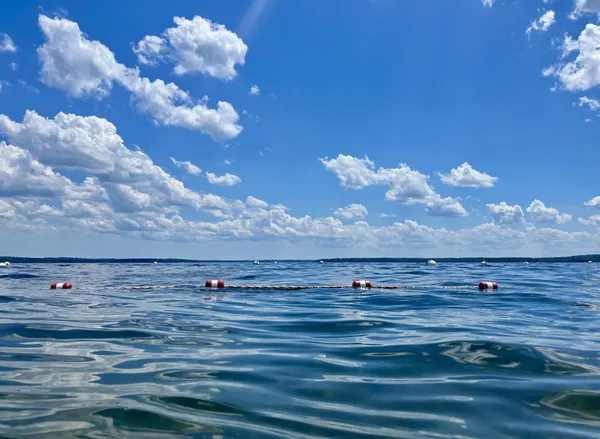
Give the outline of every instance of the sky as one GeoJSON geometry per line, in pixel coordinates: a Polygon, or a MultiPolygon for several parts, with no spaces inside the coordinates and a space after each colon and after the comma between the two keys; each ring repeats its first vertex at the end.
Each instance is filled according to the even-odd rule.
{"type": "Polygon", "coordinates": [[[600,184],[598,179],[600,110],[600,0],[354,0],[321,2],[272,0],[171,2],[144,0],[91,2],[21,0],[4,5],[0,20],[0,254],[17,256],[172,257],[203,259],[308,259],[332,257],[555,256],[598,252],[600,248],[600,184]]]}

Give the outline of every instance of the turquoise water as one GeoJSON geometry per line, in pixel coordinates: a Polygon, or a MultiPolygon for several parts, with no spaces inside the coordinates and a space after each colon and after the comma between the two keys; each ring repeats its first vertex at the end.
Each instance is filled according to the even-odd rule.
{"type": "Polygon", "coordinates": [[[431,268],[416,264],[280,262],[257,265],[245,263],[175,264],[23,264],[0,270],[0,437],[89,438],[234,438],[533,438],[600,438],[600,264],[496,264],[485,267],[472,264],[446,264],[431,268]],[[276,291],[207,290],[191,286],[172,289],[126,291],[117,287],[132,285],[203,285],[206,279],[223,279],[232,284],[347,284],[356,279],[368,279],[376,283],[424,286],[418,289],[391,291],[326,290],[276,291]],[[498,282],[502,288],[496,292],[436,289],[430,285],[475,285],[481,280],[498,282]],[[79,290],[47,290],[51,283],[69,281],[79,290]]]}

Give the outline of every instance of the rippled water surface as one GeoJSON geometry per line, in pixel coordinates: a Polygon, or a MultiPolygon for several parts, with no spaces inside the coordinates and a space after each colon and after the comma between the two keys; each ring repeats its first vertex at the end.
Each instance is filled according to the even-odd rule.
{"type": "Polygon", "coordinates": [[[498,264],[485,267],[472,264],[442,264],[434,269],[417,264],[280,262],[266,262],[258,266],[247,263],[166,264],[24,264],[0,269],[0,436],[59,438],[160,438],[181,437],[214,438],[420,438],[600,438],[600,264],[498,264]],[[206,279],[223,279],[232,284],[275,284],[344,285],[355,279],[369,279],[375,283],[423,286],[417,289],[385,291],[335,290],[278,291],[206,290],[192,285],[203,285],[206,279]],[[475,285],[481,280],[498,282],[502,288],[496,292],[439,289],[436,285],[475,285]],[[125,290],[120,286],[190,284],[177,289],[125,290]],[[78,289],[50,291],[49,284],[69,281],[78,289]]]}

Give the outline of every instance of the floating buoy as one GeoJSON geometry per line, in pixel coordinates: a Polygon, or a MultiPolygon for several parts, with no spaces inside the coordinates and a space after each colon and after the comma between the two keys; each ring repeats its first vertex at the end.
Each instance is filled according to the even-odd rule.
{"type": "Polygon", "coordinates": [[[479,288],[480,290],[484,290],[491,289],[496,290],[498,289],[498,285],[497,283],[489,282],[480,282],[479,284],[479,288]]]}
{"type": "Polygon", "coordinates": [[[483,266],[487,266],[488,264],[488,262],[484,260],[484,261],[481,262],[482,267],[483,266]]]}
{"type": "Polygon", "coordinates": [[[255,265],[259,265],[261,263],[257,260],[256,260],[252,263],[255,265]]]}
{"type": "Polygon", "coordinates": [[[589,262],[588,260],[588,263],[592,263],[591,259],[589,262]]]}
{"type": "Polygon", "coordinates": [[[156,261],[154,261],[154,264],[158,264],[158,262],[156,261]]]}
{"type": "Polygon", "coordinates": [[[223,280],[207,280],[205,284],[205,287],[208,288],[217,288],[222,289],[220,288],[225,288],[225,284],[223,280]]]}
{"type": "Polygon", "coordinates": [[[371,282],[370,281],[360,280],[355,280],[352,285],[354,289],[355,288],[371,288],[372,286],[371,282]]]}
{"type": "Polygon", "coordinates": [[[320,264],[324,264],[324,261],[322,260],[319,261],[320,264]]]}
{"type": "Polygon", "coordinates": [[[50,286],[50,289],[70,289],[72,288],[72,284],[70,283],[55,283],[50,286]]]}
{"type": "Polygon", "coordinates": [[[524,265],[529,265],[529,263],[530,262],[526,261],[525,260],[524,265]]]}
{"type": "Polygon", "coordinates": [[[432,260],[428,260],[426,264],[428,266],[437,266],[437,265],[436,261],[432,260]]]}

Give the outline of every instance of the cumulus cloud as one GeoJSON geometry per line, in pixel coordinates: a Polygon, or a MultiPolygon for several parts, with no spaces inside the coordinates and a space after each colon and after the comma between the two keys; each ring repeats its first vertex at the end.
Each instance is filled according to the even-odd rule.
{"type": "Polygon", "coordinates": [[[542,201],[535,199],[531,204],[526,210],[528,214],[532,217],[533,221],[539,223],[550,223],[563,224],[568,222],[572,219],[572,215],[560,213],[556,208],[546,207],[542,201]]]}
{"type": "Polygon", "coordinates": [[[582,218],[578,218],[578,222],[584,225],[595,226],[600,226],[600,215],[595,215],[591,216],[587,219],[582,218]]]}
{"type": "Polygon", "coordinates": [[[594,87],[600,84],[600,57],[598,53],[600,50],[600,27],[589,22],[576,41],[567,35],[564,40],[562,46],[563,51],[562,58],[564,59],[575,53],[575,58],[567,62],[560,62],[542,71],[544,76],[556,76],[562,84],[565,89],[569,91],[584,91],[594,87]]]}
{"type": "Polygon", "coordinates": [[[248,196],[246,201],[246,205],[253,208],[258,208],[265,209],[268,207],[268,203],[252,196],[248,196]]]}
{"type": "Polygon", "coordinates": [[[18,49],[16,45],[14,43],[11,37],[7,34],[1,34],[0,32],[0,52],[16,52],[18,49]]]}
{"type": "Polygon", "coordinates": [[[174,206],[201,209],[223,208],[226,204],[223,200],[207,195],[200,195],[186,188],[182,182],[174,178],[157,165],[142,151],[128,149],[118,134],[114,125],[105,119],[92,116],[85,117],[71,114],[58,113],[53,119],[45,118],[32,111],[27,111],[21,124],[4,115],[0,115],[0,131],[15,145],[30,152],[32,156],[42,164],[53,168],[79,170],[92,177],[112,201],[117,209],[124,211],[144,209],[168,209],[174,206]]]}
{"type": "Polygon", "coordinates": [[[102,204],[79,201],[63,200],[62,210],[34,201],[19,202],[13,199],[0,200],[0,224],[6,229],[29,229],[45,227],[65,227],[70,231],[74,227],[83,228],[87,231],[98,233],[128,234],[140,238],[179,241],[202,241],[218,238],[249,240],[265,239],[286,240],[316,240],[322,245],[371,247],[378,250],[382,248],[410,248],[412,253],[434,249],[447,248],[480,254],[482,250],[495,251],[506,249],[517,252],[526,247],[529,253],[532,249],[549,248],[553,250],[565,245],[581,247],[598,245],[596,237],[585,232],[565,232],[552,229],[537,229],[533,227],[517,230],[492,224],[484,224],[471,228],[454,231],[443,228],[434,228],[409,220],[400,221],[384,227],[374,227],[361,220],[349,224],[332,217],[316,218],[308,216],[296,217],[287,212],[283,206],[275,205],[271,206],[259,199],[248,197],[247,202],[235,201],[228,202],[239,207],[239,211],[233,215],[219,217],[218,221],[212,222],[187,220],[178,214],[170,214],[150,212],[119,213],[102,204]]]}
{"type": "MultiPolygon", "coordinates": [[[[521,230],[489,224],[456,231],[426,226],[410,220],[403,220],[384,227],[374,227],[359,218],[367,208],[351,205],[340,211],[340,218],[329,217],[293,216],[286,207],[277,204],[271,205],[259,198],[248,196],[245,201],[225,199],[212,194],[200,195],[190,190],[159,167],[141,151],[127,148],[111,123],[102,118],[60,114],[51,119],[43,117],[34,112],[27,112],[21,123],[0,115],[0,131],[14,144],[0,144],[0,222],[3,230],[38,231],[59,228],[70,231],[79,227],[91,233],[126,234],[137,238],[170,240],[187,242],[211,239],[311,239],[337,246],[368,245],[376,249],[383,247],[406,247],[417,251],[444,247],[460,249],[513,249],[542,247],[550,243],[553,249],[563,244],[572,246],[597,245],[590,234],[583,232],[569,232],[531,227],[521,230]],[[193,221],[180,216],[184,207],[202,210],[214,217],[215,221],[193,221]],[[86,176],[82,183],[76,184],[58,173],[59,168],[73,170],[86,176]],[[345,223],[339,219],[351,214],[357,222],[345,223]]],[[[427,205],[428,209],[451,209],[452,203],[438,196],[428,200],[441,206],[427,205]]]]}
{"type": "Polygon", "coordinates": [[[42,80],[46,85],[60,89],[75,97],[92,96],[101,99],[109,94],[114,83],[118,83],[132,94],[134,103],[139,110],[150,115],[157,124],[201,131],[217,141],[234,138],[243,130],[237,123],[240,117],[230,103],[218,101],[216,109],[208,108],[205,100],[194,103],[190,96],[173,83],[166,83],[159,79],[152,81],[140,75],[139,71],[118,63],[110,49],[98,41],[89,40],[81,31],[77,23],[63,18],[50,18],[40,14],[38,22],[46,40],[37,50],[42,65],[41,72],[42,80]]]}
{"type": "Polygon", "coordinates": [[[576,19],[583,14],[586,13],[591,13],[600,15],[600,0],[574,0],[574,9],[569,18],[576,19]]]}
{"type": "Polygon", "coordinates": [[[459,202],[450,198],[442,199],[428,183],[428,176],[412,169],[404,163],[397,168],[380,168],[375,170],[374,162],[366,157],[362,159],[347,155],[339,154],[337,158],[325,158],[319,159],[327,169],[339,178],[341,187],[358,190],[373,185],[384,185],[389,187],[385,195],[385,200],[396,201],[405,204],[426,204],[430,215],[456,215],[460,216],[466,214],[459,202]]]}
{"type": "Polygon", "coordinates": [[[36,197],[55,197],[63,195],[72,185],[70,180],[59,174],[54,172],[50,167],[44,165],[33,158],[30,152],[4,142],[0,142],[0,197],[17,197],[21,196],[36,197]]]}
{"type": "Polygon", "coordinates": [[[241,178],[233,174],[227,173],[222,176],[218,176],[213,173],[207,172],[206,175],[209,183],[212,184],[226,186],[232,186],[241,182],[241,178]]]}
{"type": "Polygon", "coordinates": [[[160,37],[148,35],[141,40],[134,49],[141,64],[152,65],[168,61],[176,64],[173,71],[177,75],[181,75],[193,73],[200,73],[224,80],[232,80],[237,74],[235,65],[243,65],[248,48],[242,39],[222,25],[213,22],[200,16],[195,16],[191,20],[181,17],[173,17],[174,27],[166,29],[160,37]]]}
{"type": "Polygon", "coordinates": [[[555,12],[552,10],[547,11],[537,19],[533,21],[527,29],[525,34],[529,35],[533,32],[544,32],[548,31],[551,26],[556,23],[555,16],[555,12]]]}
{"type": "Polygon", "coordinates": [[[147,35],[134,47],[134,51],[137,55],[139,63],[152,66],[157,64],[164,59],[164,54],[167,50],[166,46],[166,42],[163,38],[156,36],[151,36],[147,35]]]}
{"type": "Polygon", "coordinates": [[[200,168],[189,161],[179,161],[175,159],[171,156],[170,159],[174,165],[185,170],[187,173],[192,175],[199,176],[202,172],[201,168],[200,168]]]}
{"type": "Polygon", "coordinates": [[[405,164],[401,164],[399,168],[380,168],[375,172],[374,167],[374,162],[367,158],[361,159],[350,156],[339,154],[337,158],[330,159],[326,158],[320,159],[326,168],[339,178],[341,188],[360,189],[373,185],[388,185],[389,189],[384,196],[388,200],[394,200],[407,203],[424,202],[430,197],[436,194],[428,183],[428,177],[412,169],[405,164]]]}
{"type": "Polygon", "coordinates": [[[15,216],[15,210],[11,204],[7,201],[5,201],[0,198],[0,220],[12,220],[15,216]]]}
{"type": "Polygon", "coordinates": [[[600,196],[598,196],[584,203],[587,206],[594,208],[600,208],[600,196]]]}
{"type": "Polygon", "coordinates": [[[256,96],[259,96],[260,94],[260,88],[256,85],[252,85],[251,90],[250,88],[249,94],[256,96]]]}
{"type": "Polygon", "coordinates": [[[434,197],[432,201],[427,202],[427,208],[426,206],[427,215],[432,216],[468,216],[468,213],[460,203],[450,197],[442,198],[438,195],[437,197],[434,197]]]}
{"type": "Polygon", "coordinates": [[[337,176],[340,181],[340,186],[344,188],[357,189],[361,189],[371,185],[378,183],[378,178],[374,170],[374,162],[367,158],[361,159],[346,155],[339,154],[337,158],[332,159],[324,158],[320,160],[326,168],[337,176]]]}
{"type": "Polygon", "coordinates": [[[496,0],[481,0],[484,7],[489,7],[490,9],[493,5],[495,1],[496,0]]]}
{"type": "Polygon", "coordinates": [[[364,205],[360,204],[351,204],[345,207],[336,209],[334,213],[338,217],[342,219],[355,220],[365,218],[368,214],[368,210],[364,205]]]}
{"type": "Polygon", "coordinates": [[[506,202],[502,202],[499,204],[486,204],[489,210],[493,220],[497,224],[520,224],[524,223],[524,213],[522,209],[519,205],[509,206],[506,202]]]}
{"type": "Polygon", "coordinates": [[[483,188],[492,188],[499,178],[493,177],[485,173],[480,172],[472,168],[472,167],[468,162],[464,162],[463,164],[451,170],[449,174],[445,174],[439,173],[440,180],[444,183],[451,186],[458,187],[483,188]]]}

